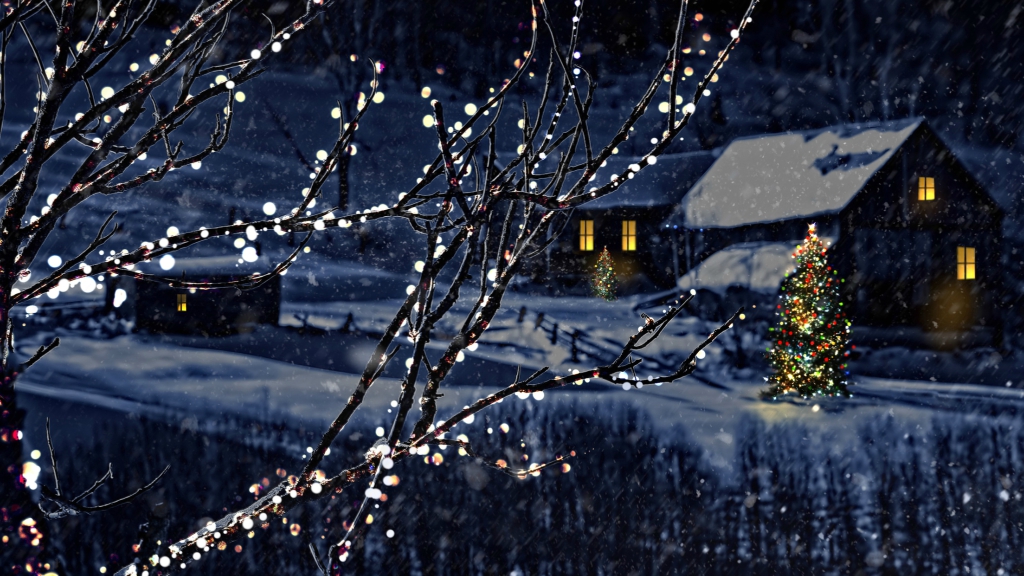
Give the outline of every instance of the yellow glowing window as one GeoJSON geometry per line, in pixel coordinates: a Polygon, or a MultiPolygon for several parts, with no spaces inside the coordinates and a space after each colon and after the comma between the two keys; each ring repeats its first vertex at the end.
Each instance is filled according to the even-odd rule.
{"type": "Polygon", "coordinates": [[[177,312],[183,312],[187,311],[186,294],[177,294],[177,312]]]}
{"type": "Polygon", "coordinates": [[[579,245],[579,249],[582,251],[594,251],[594,220],[580,220],[579,245]]]}
{"type": "Polygon", "coordinates": [[[636,251],[636,220],[622,220],[622,251],[636,251]]]}
{"type": "Polygon", "coordinates": [[[957,280],[972,280],[976,278],[976,259],[975,248],[969,247],[957,246],[957,280]]]}
{"type": "Polygon", "coordinates": [[[935,200],[935,189],[934,178],[930,177],[919,177],[918,182],[918,197],[919,201],[930,201],[935,200]]]}

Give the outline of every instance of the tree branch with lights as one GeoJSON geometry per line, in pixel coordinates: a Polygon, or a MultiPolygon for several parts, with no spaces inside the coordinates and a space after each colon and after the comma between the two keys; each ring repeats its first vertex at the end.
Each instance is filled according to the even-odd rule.
{"type": "MultiPolygon", "coordinates": [[[[226,282],[195,282],[141,272],[138,265],[219,237],[266,232],[314,234],[329,227],[368,225],[385,218],[405,220],[422,237],[423,263],[418,280],[377,343],[352,393],[311,454],[299,475],[271,488],[255,502],[120,568],[118,575],[168,574],[186,568],[225,542],[241,538],[300,505],[333,499],[359,482],[369,481],[360,505],[342,533],[329,533],[327,551],[309,547],[323,575],[339,573],[367,525],[366,517],[386,471],[429,446],[453,442],[443,437],[460,423],[512,395],[539,392],[596,379],[630,388],[673,382],[694,372],[698,354],[736,321],[739,312],[712,332],[676,369],[638,379],[634,354],[657,340],[690,299],[677,300],[658,318],[645,317],[611,362],[566,375],[553,375],[546,368],[507,384],[439,422],[437,400],[461,353],[481,339],[500,309],[505,294],[526,263],[544,252],[565,228],[574,209],[613,192],[654,164],[691,120],[701,98],[737,44],[758,0],[752,0],[730,39],[680,110],[675,110],[687,0],[681,1],[674,41],[646,89],[612,137],[598,147],[587,123],[596,91],[590,73],[575,58],[585,2],[577,2],[568,42],[560,42],[547,3],[532,4],[530,49],[512,75],[457,128],[449,127],[440,101],[430,103],[439,150],[420,179],[393,203],[358,212],[343,212],[340,207],[311,211],[331,173],[344,160],[373,91],[348,123],[339,118],[339,135],[300,203],[283,216],[202,228],[151,240],[97,262],[90,254],[107,240],[106,223],[94,240],[52,272],[19,292],[15,287],[61,219],[96,195],[115,196],[130,190],[146,192],[176,169],[199,162],[228,145],[238,87],[260,75],[294,36],[331,2],[309,1],[301,16],[269,31],[267,52],[255,47],[241,59],[221,61],[215,56],[232,18],[247,4],[242,0],[222,0],[199,6],[162,52],[135,78],[96,97],[89,80],[127,45],[156,3],[120,0],[84,32],[75,20],[75,0],[66,1],[57,15],[28,0],[21,0],[0,21],[4,51],[11,31],[29,17],[54,18],[58,25],[51,68],[39,61],[40,102],[31,128],[3,158],[0,168],[13,171],[0,185],[7,202],[0,239],[0,296],[4,381],[0,402],[12,398],[17,373],[57,346],[45,347],[28,363],[8,368],[13,331],[11,309],[67,284],[104,273],[193,289],[252,288],[287,270],[303,246],[264,273],[226,282]],[[361,464],[329,474],[320,469],[325,457],[391,361],[401,354],[409,359],[386,440],[370,449],[361,464]],[[536,61],[540,42],[550,42],[544,89],[535,112],[523,101],[520,145],[504,166],[499,162],[498,123],[509,95],[536,61]],[[602,167],[666,88],[671,111],[664,130],[641,159],[603,184],[595,183],[602,167]],[[86,152],[71,177],[60,185],[38,217],[27,213],[54,156],[74,149],[86,152]],[[223,116],[213,113],[209,142],[198,146],[172,142],[173,133],[208,104],[223,106],[223,116]],[[456,303],[471,303],[454,336],[438,334],[437,326],[457,313],[456,303]],[[84,91],[91,105],[81,114],[68,114],[65,104],[72,91],[84,91]],[[158,149],[166,156],[156,167],[141,171],[132,167],[158,149]],[[445,350],[438,359],[427,358],[427,343],[442,340],[445,350]],[[174,103],[162,111],[154,96],[159,91],[174,103]],[[441,273],[452,280],[440,286],[441,273]]],[[[56,487],[45,492],[54,518],[98,511],[62,494],[53,454],[56,487]]],[[[466,455],[475,454],[469,439],[457,442],[466,455]]],[[[547,464],[524,470],[504,470],[520,478],[547,464]]]]}
{"type": "MultiPolygon", "coordinates": [[[[115,197],[129,191],[145,195],[174,170],[199,163],[227,146],[236,102],[244,98],[237,88],[259,76],[282,48],[331,2],[310,1],[298,16],[271,28],[265,52],[254,46],[239,60],[224,59],[228,25],[248,2],[235,0],[201,3],[147,68],[131,65],[132,78],[118,86],[95,91],[93,82],[99,73],[110,69],[115,56],[136,43],[136,35],[156,6],[157,0],[118,0],[107,6],[97,2],[94,17],[84,18],[75,0],[52,5],[40,0],[18,0],[5,6],[0,22],[0,127],[7,111],[7,93],[12,89],[26,89],[28,82],[9,87],[8,53],[15,48],[15,33],[20,33],[37,71],[34,115],[27,129],[0,158],[0,196],[6,204],[0,227],[0,396],[0,455],[5,463],[0,472],[0,516],[15,525],[31,513],[31,502],[18,475],[24,414],[17,406],[15,390],[19,375],[58,346],[58,338],[21,363],[12,356],[15,327],[11,310],[46,293],[64,290],[85,278],[103,275],[130,275],[142,280],[200,289],[253,288],[287,269],[297,252],[262,274],[221,283],[189,283],[177,278],[141,273],[136,265],[217,237],[264,231],[312,233],[338,221],[330,211],[308,211],[338,160],[345,153],[365,106],[348,125],[340,123],[338,138],[301,204],[281,218],[199,230],[143,242],[138,249],[98,259],[95,254],[123,225],[109,227],[117,212],[106,218],[91,242],[84,243],[68,258],[51,257],[57,269],[32,283],[30,269],[43,246],[59,232],[59,224],[97,194],[115,197]],[[209,142],[172,142],[172,137],[188,120],[209,114],[211,127],[209,142]],[[56,24],[48,45],[53,51],[49,67],[44,62],[45,53],[29,29],[33,19],[56,24]],[[139,169],[139,164],[162,151],[167,156],[152,167],[139,169]],[[38,215],[29,214],[30,206],[46,193],[46,201],[38,215]],[[70,176],[54,165],[72,163],[70,176]],[[14,287],[18,281],[30,284],[24,290],[14,287]],[[158,100],[171,104],[162,110],[158,100]],[[84,109],[74,102],[88,102],[84,109]]],[[[36,543],[17,551],[18,540],[4,545],[4,562],[44,572],[49,564],[38,544],[42,539],[42,525],[32,518],[36,543]]],[[[112,506],[86,507],[79,498],[68,500],[56,487],[43,495],[59,508],[43,515],[53,517],[100,511],[112,506]]]]}

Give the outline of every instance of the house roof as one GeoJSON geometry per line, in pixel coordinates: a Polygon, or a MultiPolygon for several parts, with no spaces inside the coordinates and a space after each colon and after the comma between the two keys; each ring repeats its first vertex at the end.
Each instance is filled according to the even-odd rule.
{"type": "MultiPolygon", "coordinates": [[[[669,207],[678,205],[688,191],[715,161],[722,150],[712,150],[658,155],[656,164],[644,166],[641,172],[621,185],[614,192],[588,202],[578,209],[582,210],[602,210],[627,207],[638,208],[669,207]]],[[[640,164],[640,157],[614,155],[607,159],[604,165],[598,169],[595,183],[607,183],[610,176],[623,174],[632,163],[640,164]]],[[[545,170],[554,168],[557,158],[549,156],[547,161],[541,161],[545,170]]],[[[504,162],[510,162],[515,156],[499,155],[504,162]]]]}
{"type": "MultiPolygon", "coordinates": [[[[265,254],[253,262],[246,262],[236,255],[223,255],[219,256],[204,256],[176,258],[172,269],[167,272],[155,272],[164,276],[184,275],[189,278],[198,276],[223,276],[240,277],[247,276],[257,273],[265,273],[273,270],[277,263],[271,261],[265,254]]],[[[153,272],[155,271],[151,269],[146,272],[153,272]]]]}
{"type": "MultiPolygon", "coordinates": [[[[656,164],[644,167],[636,177],[625,182],[615,192],[589,202],[580,208],[583,210],[600,210],[625,207],[642,207],[669,206],[678,204],[686,193],[715,160],[715,155],[710,151],[699,151],[658,156],[656,164]]],[[[638,162],[638,158],[614,156],[607,160],[606,165],[598,170],[597,179],[605,183],[610,175],[624,173],[629,165],[638,162]]]]}
{"type": "Polygon", "coordinates": [[[841,211],[924,121],[921,117],[895,121],[865,123],[736,139],[725,147],[718,158],[689,191],[673,212],[672,221],[690,228],[730,228],[749,224],[780,221],[841,211]]]}

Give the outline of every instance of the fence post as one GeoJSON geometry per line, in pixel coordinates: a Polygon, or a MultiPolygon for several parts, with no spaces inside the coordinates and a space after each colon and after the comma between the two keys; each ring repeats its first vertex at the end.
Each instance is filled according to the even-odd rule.
{"type": "Polygon", "coordinates": [[[577,339],[579,338],[580,334],[579,330],[577,329],[572,332],[571,337],[571,361],[575,363],[579,362],[578,354],[577,339]]]}
{"type": "Polygon", "coordinates": [[[558,344],[557,343],[558,325],[557,321],[555,324],[554,322],[551,332],[551,336],[550,341],[552,345],[558,344]]]}

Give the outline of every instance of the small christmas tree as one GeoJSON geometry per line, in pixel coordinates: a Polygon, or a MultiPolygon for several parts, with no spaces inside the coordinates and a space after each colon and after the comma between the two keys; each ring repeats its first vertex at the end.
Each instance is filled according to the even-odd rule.
{"type": "Polygon", "coordinates": [[[591,285],[593,294],[607,301],[612,301],[616,299],[615,295],[617,284],[613,266],[613,261],[610,253],[605,246],[599,256],[599,257],[591,276],[591,285]]]}
{"type": "Polygon", "coordinates": [[[846,362],[848,355],[850,324],[846,317],[840,297],[839,285],[842,281],[827,262],[827,249],[816,234],[815,225],[811,223],[805,242],[794,253],[797,263],[796,270],[787,275],[780,288],[780,299],[777,307],[778,327],[768,329],[772,347],[768,349],[768,359],[774,373],[768,380],[770,387],[762,392],[762,396],[773,398],[786,393],[797,393],[805,397],[815,395],[848,396],[846,362]]]}

